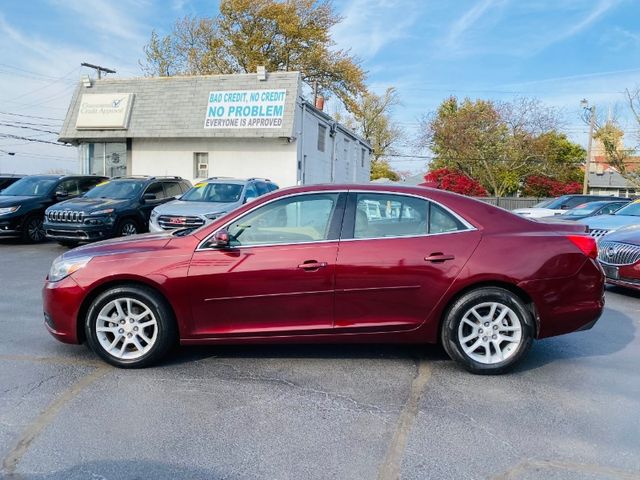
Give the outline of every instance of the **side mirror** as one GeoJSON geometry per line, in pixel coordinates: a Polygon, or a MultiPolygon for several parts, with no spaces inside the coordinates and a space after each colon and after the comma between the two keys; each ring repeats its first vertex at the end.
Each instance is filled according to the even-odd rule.
{"type": "Polygon", "coordinates": [[[157,197],[155,194],[151,193],[145,193],[142,198],[144,202],[149,201],[153,201],[157,199],[157,197]]]}
{"type": "Polygon", "coordinates": [[[569,209],[569,206],[565,204],[562,204],[560,207],[560,209],[565,210],[569,209]]]}
{"type": "Polygon", "coordinates": [[[55,195],[56,197],[56,198],[60,199],[69,197],[69,193],[66,191],[56,191],[55,195]]]}
{"type": "Polygon", "coordinates": [[[212,245],[217,248],[228,248],[230,245],[230,237],[228,232],[226,229],[222,229],[215,232],[212,241],[212,245]]]}

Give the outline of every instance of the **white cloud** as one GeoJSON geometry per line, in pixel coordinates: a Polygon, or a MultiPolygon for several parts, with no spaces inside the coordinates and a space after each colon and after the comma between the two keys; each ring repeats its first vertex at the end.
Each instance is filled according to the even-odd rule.
{"type": "Polygon", "coordinates": [[[425,2],[414,0],[351,0],[340,13],[344,20],[333,28],[332,35],[337,44],[338,48],[349,49],[360,58],[368,59],[377,55],[382,49],[391,44],[410,36],[410,27],[419,20],[425,6],[425,2]]]}
{"type": "Polygon", "coordinates": [[[492,9],[505,5],[505,0],[481,0],[468,10],[454,22],[449,32],[446,42],[451,46],[455,46],[458,40],[482,18],[486,14],[492,9]]]}

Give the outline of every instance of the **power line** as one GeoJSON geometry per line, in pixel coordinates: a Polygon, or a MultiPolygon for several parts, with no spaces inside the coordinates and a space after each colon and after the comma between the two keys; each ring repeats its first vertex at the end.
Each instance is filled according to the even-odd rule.
{"type": "Polygon", "coordinates": [[[30,118],[37,119],[50,120],[59,121],[63,121],[63,119],[59,118],[45,117],[37,116],[7,112],[0,111],[0,114],[15,116],[30,118]]]}
{"type": "Polygon", "coordinates": [[[66,147],[71,147],[71,145],[64,144],[62,143],[39,139],[20,136],[9,134],[4,133],[0,133],[0,137],[6,138],[10,138],[18,140],[23,140],[31,142],[43,143],[66,147]]]}
{"type": "Polygon", "coordinates": [[[0,126],[5,126],[13,128],[26,129],[34,131],[55,134],[57,135],[60,132],[48,130],[36,128],[35,127],[25,126],[0,122],[0,126]]]}

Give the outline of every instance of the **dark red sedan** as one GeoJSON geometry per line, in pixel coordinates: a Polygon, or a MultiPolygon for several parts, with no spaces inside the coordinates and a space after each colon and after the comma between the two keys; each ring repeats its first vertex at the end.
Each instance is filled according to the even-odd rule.
{"type": "Polygon", "coordinates": [[[501,373],[523,358],[535,339],[591,328],[603,311],[603,272],[598,264],[596,242],[579,230],[584,226],[538,223],[460,195],[421,187],[328,185],[287,188],[259,198],[199,229],[156,235],[143,235],[108,241],[71,250],[54,261],[44,288],[45,325],[57,339],[69,343],[87,342],[106,362],[122,367],[142,367],[159,360],[174,344],[356,342],[441,343],[451,357],[474,373],[501,373]]]}

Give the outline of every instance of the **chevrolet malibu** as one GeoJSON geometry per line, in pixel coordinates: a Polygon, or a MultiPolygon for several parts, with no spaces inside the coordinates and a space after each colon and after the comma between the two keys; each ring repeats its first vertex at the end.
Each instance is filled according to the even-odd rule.
{"type": "Polygon", "coordinates": [[[200,228],[111,240],[71,250],[54,261],[43,290],[45,325],[52,335],[65,343],[86,343],[108,363],[121,367],[144,367],[160,360],[175,344],[320,343],[441,343],[451,358],[473,373],[495,374],[508,370],[524,357],[534,340],[590,328],[603,312],[603,272],[598,264],[596,243],[579,225],[538,223],[467,197],[422,187],[330,185],[296,187],[270,193],[200,228]]]}

